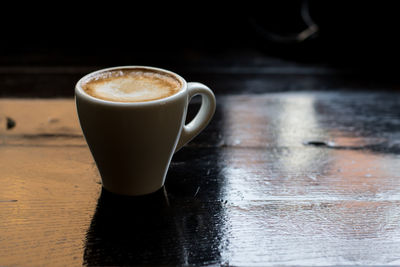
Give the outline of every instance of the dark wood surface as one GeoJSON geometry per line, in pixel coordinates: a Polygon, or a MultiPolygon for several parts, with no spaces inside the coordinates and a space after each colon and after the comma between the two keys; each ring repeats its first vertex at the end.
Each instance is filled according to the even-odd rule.
{"type": "MultiPolygon", "coordinates": [[[[130,63],[120,58],[90,65],[79,64],[80,57],[59,56],[60,61],[51,54],[45,64],[38,64],[45,56],[3,55],[0,72],[0,266],[107,266],[114,265],[221,266],[263,266],[400,265],[400,112],[399,77],[387,66],[372,65],[359,68],[296,62],[267,56],[259,52],[230,51],[199,55],[190,52],[173,60],[137,60],[135,64],[153,65],[170,69],[183,75],[189,81],[199,81],[209,85],[217,94],[217,111],[210,125],[190,143],[174,155],[164,189],[145,197],[120,197],[102,190],[99,174],[82,135],[77,119],[73,97],[73,87],[80,76],[99,68],[130,63]]],[[[199,99],[194,99],[189,110],[189,117],[193,116],[199,106],[199,99]]]]}
{"type": "Polygon", "coordinates": [[[10,266],[69,265],[194,265],[268,266],[273,265],[400,265],[400,229],[399,225],[400,183],[400,95],[396,92],[293,92],[254,94],[232,94],[218,95],[218,107],[213,121],[202,134],[174,156],[164,189],[144,197],[118,197],[102,190],[99,176],[78,124],[73,99],[17,99],[5,98],[0,101],[1,144],[0,149],[0,265],[10,266]]]}

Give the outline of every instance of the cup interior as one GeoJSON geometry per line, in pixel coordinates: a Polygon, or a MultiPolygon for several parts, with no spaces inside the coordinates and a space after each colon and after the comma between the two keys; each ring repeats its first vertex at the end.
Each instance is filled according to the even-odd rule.
{"type": "Polygon", "coordinates": [[[146,66],[118,66],[120,67],[115,67],[103,69],[89,73],[83,77],[77,82],[75,90],[76,94],[82,96],[95,100],[110,102],[135,104],[142,103],[148,103],[167,100],[180,94],[184,91],[187,86],[186,81],[179,75],[173,72],[164,69],[146,66]],[[157,98],[145,100],[118,100],[110,98],[106,98],[99,96],[88,90],[88,85],[105,83],[112,79],[116,79],[123,80],[130,75],[140,75],[140,78],[146,77],[161,85],[163,83],[172,82],[174,85],[174,90],[167,93],[157,98]]]}

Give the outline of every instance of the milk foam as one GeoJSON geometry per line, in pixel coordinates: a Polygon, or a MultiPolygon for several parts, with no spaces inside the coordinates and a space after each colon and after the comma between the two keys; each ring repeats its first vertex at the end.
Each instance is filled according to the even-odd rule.
{"type": "Polygon", "coordinates": [[[181,83],[175,78],[166,74],[164,74],[149,70],[141,70],[118,70],[101,73],[88,78],[88,80],[83,83],[82,88],[89,94],[97,98],[113,101],[122,102],[140,102],[156,100],[170,96],[178,92],[181,87],[181,83]]]}

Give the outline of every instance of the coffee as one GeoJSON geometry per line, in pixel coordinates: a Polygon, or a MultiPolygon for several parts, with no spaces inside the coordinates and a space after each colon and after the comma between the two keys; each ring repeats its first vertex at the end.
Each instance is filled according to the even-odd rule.
{"type": "Polygon", "coordinates": [[[114,193],[131,196],[148,194],[159,190],[164,184],[168,168],[173,154],[181,148],[205,128],[214,113],[216,105],[214,93],[206,86],[197,82],[187,82],[180,76],[169,71],[153,67],[127,66],[121,66],[97,71],[85,76],[77,82],[75,89],[76,108],[83,133],[98,168],[103,187],[114,193]],[[190,99],[196,95],[201,95],[201,106],[191,122],[186,123],[186,116],[190,99]]]}
{"type": "Polygon", "coordinates": [[[85,92],[93,97],[109,101],[120,102],[144,102],[156,100],[171,96],[177,93],[182,87],[182,82],[172,75],[154,70],[142,68],[137,68],[127,69],[123,69],[116,69],[92,74],[81,82],[81,87],[85,92]]]}

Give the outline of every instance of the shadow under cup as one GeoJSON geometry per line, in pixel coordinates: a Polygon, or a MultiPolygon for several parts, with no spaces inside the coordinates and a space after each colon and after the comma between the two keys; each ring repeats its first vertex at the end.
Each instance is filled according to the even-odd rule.
{"type": "Polygon", "coordinates": [[[150,67],[132,66],[105,69],[89,74],[81,79],[77,84],[75,90],[75,96],[78,115],[81,127],[88,145],[101,175],[103,187],[112,192],[125,195],[142,195],[154,192],[163,186],[168,168],[173,154],[203,130],[211,119],[215,110],[215,96],[209,88],[199,83],[187,83],[182,77],[169,71],[150,67]],[[106,81],[111,78],[108,74],[116,71],[121,73],[137,71],[150,73],[176,79],[181,86],[176,93],[163,98],[141,102],[120,102],[101,99],[90,95],[82,89],[82,85],[88,80],[94,77],[106,81]],[[199,111],[195,117],[189,124],[184,125],[189,101],[193,96],[198,94],[202,96],[202,104],[199,111]]]}

